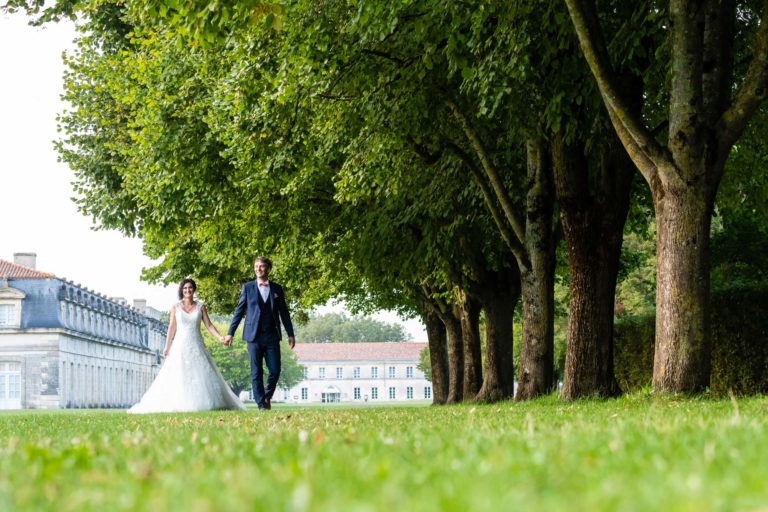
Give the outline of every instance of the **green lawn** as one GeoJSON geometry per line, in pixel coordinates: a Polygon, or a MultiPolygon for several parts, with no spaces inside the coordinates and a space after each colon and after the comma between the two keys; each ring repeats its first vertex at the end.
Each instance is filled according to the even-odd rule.
{"type": "Polygon", "coordinates": [[[768,398],[716,401],[701,399],[656,399],[640,394],[616,400],[565,404],[551,397],[525,404],[506,403],[489,406],[320,408],[281,407],[267,413],[257,411],[135,416],[119,411],[28,411],[0,413],[0,510],[191,510],[295,510],[338,511],[629,510],[768,510],[768,398]]]}

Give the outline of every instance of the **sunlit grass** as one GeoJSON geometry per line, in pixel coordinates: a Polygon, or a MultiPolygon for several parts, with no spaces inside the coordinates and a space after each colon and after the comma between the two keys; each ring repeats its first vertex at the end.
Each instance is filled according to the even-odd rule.
{"type": "Polygon", "coordinates": [[[265,414],[256,411],[130,416],[121,411],[27,411],[0,413],[0,510],[321,510],[325,511],[368,510],[691,510],[767,510],[768,502],[768,398],[750,398],[737,402],[633,396],[617,400],[564,403],[550,397],[529,403],[505,403],[487,406],[319,408],[281,407],[265,414]]]}

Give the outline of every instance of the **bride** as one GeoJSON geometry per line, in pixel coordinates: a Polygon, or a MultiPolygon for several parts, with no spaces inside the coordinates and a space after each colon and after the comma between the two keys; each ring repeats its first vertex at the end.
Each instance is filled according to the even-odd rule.
{"type": "Polygon", "coordinates": [[[243,405],[233,393],[221,375],[204,345],[200,329],[201,320],[212,335],[222,343],[224,339],[210,320],[205,306],[195,299],[196,283],[188,278],[182,281],[179,287],[179,296],[181,300],[172,307],[170,313],[170,320],[164,352],[165,361],[157,376],[140,401],[129,409],[128,413],[135,414],[165,412],[178,412],[201,411],[219,409],[245,409],[243,405]]]}

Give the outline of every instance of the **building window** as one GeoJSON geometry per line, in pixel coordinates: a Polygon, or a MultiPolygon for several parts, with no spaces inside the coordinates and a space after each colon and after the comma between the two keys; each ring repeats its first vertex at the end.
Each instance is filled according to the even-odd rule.
{"type": "Polygon", "coordinates": [[[410,366],[406,367],[406,378],[412,379],[413,377],[413,366],[410,366]]]}
{"type": "Polygon", "coordinates": [[[325,379],[325,369],[324,367],[320,367],[319,369],[319,373],[318,378],[321,379],[325,379]]]}
{"type": "Polygon", "coordinates": [[[359,379],[360,377],[360,367],[355,367],[353,371],[353,378],[355,379],[359,379]]]}
{"type": "Polygon", "coordinates": [[[337,367],[336,370],[336,379],[342,379],[343,377],[343,368],[341,367],[337,367]]]}
{"type": "Polygon", "coordinates": [[[371,387],[371,399],[373,400],[377,400],[378,398],[378,389],[377,387],[373,387],[372,389],[371,387]]]}
{"type": "Polygon", "coordinates": [[[4,409],[8,408],[17,409],[21,407],[21,364],[14,362],[0,362],[0,409],[4,409]]]}
{"type": "Polygon", "coordinates": [[[0,327],[19,328],[20,324],[22,303],[26,295],[22,292],[16,289],[8,287],[7,280],[4,285],[0,287],[0,327]]]}
{"type": "Polygon", "coordinates": [[[392,379],[395,378],[395,373],[396,369],[394,366],[390,366],[389,368],[388,366],[388,378],[392,379]]]}
{"type": "Polygon", "coordinates": [[[413,387],[407,387],[406,392],[406,398],[410,400],[413,399],[413,387]]]}
{"type": "Polygon", "coordinates": [[[302,376],[303,380],[307,380],[308,378],[308,369],[305,365],[303,368],[302,366],[302,376]]]}
{"type": "Polygon", "coordinates": [[[305,401],[308,400],[308,388],[304,387],[305,388],[301,388],[301,400],[305,401]]]}
{"type": "Polygon", "coordinates": [[[378,378],[378,367],[372,367],[371,370],[371,378],[374,379],[378,378]]]}
{"type": "Polygon", "coordinates": [[[361,397],[361,388],[357,387],[356,386],[353,390],[353,396],[355,400],[359,400],[361,397]]]}
{"type": "Polygon", "coordinates": [[[396,388],[394,387],[390,387],[389,390],[389,398],[390,400],[394,400],[396,397],[396,388]]]}
{"type": "Polygon", "coordinates": [[[430,386],[426,386],[424,389],[424,398],[427,399],[431,399],[431,388],[430,386]]]}
{"type": "Polygon", "coordinates": [[[0,304],[0,326],[10,326],[15,324],[15,305],[11,304],[0,304]]]}

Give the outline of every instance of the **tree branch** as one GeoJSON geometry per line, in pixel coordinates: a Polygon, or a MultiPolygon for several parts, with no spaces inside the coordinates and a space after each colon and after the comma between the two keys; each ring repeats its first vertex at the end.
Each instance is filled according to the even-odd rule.
{"type": "Polygon", "coordinates": [[[732,147],[742,134],[747,124],[766,97],[768,82],[768,0],[764,0],[762,10],[761,23],[756,37],[755,50],[746,75],[739,88],[731,105],[723,114],[718,124],[718,139],[720,143],[720,157],[724,159],[732,147]]]}
{"type": "Polygon", "coordinates": [[[507,245],[521,264],[519,265],[529,267],[529,261],[523,244],[523,240],[516,236],[499,207],[491,190],[482,172],[477,166],[469,154],[465,151],[457,144],[448,140],[446,144],[448,149],[461,159],[473,175],[477,183],[481,190],[486,205],[507,245]]]}
{"type": "Polygon", "coordinates": [[[319,93],[315,95],[321,98],[340,101],[352,101],[358,99],[357,97],[349,95],[336,95],[325,93],[319,93]]]}
{"type": "Polygon", "coordinates": [[[402,59],[398,57],[393,56],[385,52],[377,50],[369,49],[362,49],[361,53],[374,56],[380,57],[394,62],[400,66],[404,66],[406,62],[402,59]]]}
{"type": "Polygon", "coordinates": [[[408,136],[408,141],[416,154],[423,160],[425,164],[429,165],[433,165],[437,163],[442,156],[442,150],[435,153],[430,152],[427,147],[423,145],[416,142],[412,137],[408,136]]]}
{"type": "MultiPolygon", "coordinates": [[[[491,184],[504,213],[518,240],[522,242],[525,238],[525,231],[523,227],[523,223],[515,212],[503,181],[493,163],[489,157],[483,144],[476,132],[471,126],[469,121],[458,106],[452,99],[447,97],[446,102],[478,157],[487,177],[491,184]]],[[[485,179],[482,176],[476,181],[484,183],[485,179]]]]}
{"type": "Polygon", "coordinates": [[[420,290],[424,299],[433,311],[445,325],[451,321],[451,306],[445,301],[437,297],[436,298],[436,293],[429,285],[422,283],[420,286],[420,290]]]}
{"type": "Polygon", "coordinates": [[[654,182],[657,174],[674,171],[674,167],[664,148],[655,140],[650,132],[643,124],[640,117],[633,114],[626,100],[619,91],[617,80],[612,68],[595,9],[594,0],[565,0],[584,56],[595,78],[613,125],[620,139],[640,171],[649,183],[654,182]]]}

